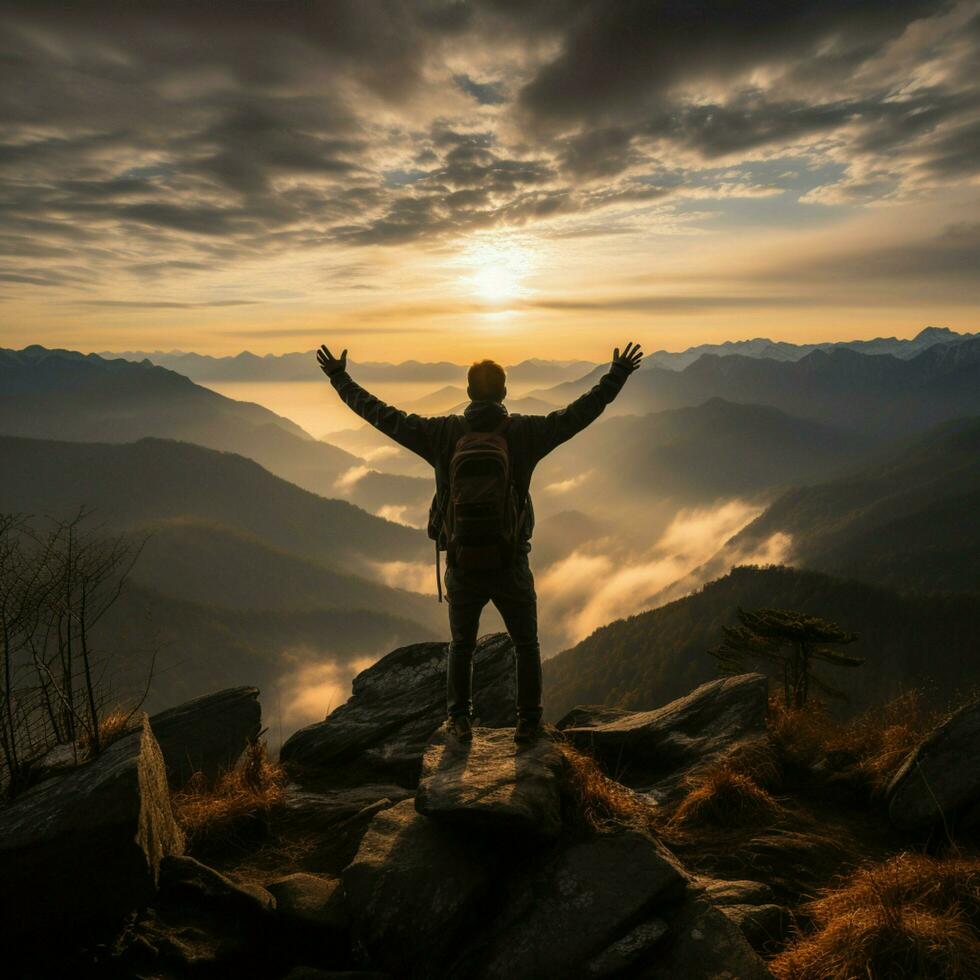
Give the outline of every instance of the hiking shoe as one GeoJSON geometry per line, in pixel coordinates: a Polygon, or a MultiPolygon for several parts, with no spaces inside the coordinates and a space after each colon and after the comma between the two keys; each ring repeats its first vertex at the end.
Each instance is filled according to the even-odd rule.
{"type": "Polygon", "coordinates": [[[465,715],[458,715],[448,719],[447,724],[447,729],[451,735],[461,742],[468,742],[472,740],[472,724],[470,718],[465,715]]]}
{"type": "Polygon", "coordinates": [[[515,730],[514,739],[516,743],[523,744],[533,742],[542,732],[542,727],[539,721],[534,721],[527,719],[519,719],[515,730]]]}

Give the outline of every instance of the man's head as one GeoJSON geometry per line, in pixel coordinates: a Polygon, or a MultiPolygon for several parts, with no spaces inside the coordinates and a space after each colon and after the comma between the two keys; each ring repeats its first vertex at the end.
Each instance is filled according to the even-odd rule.
{"type": "Polygon", "coordinates": [[[506,396],[506,374],[502,366],[491,360],[483,360],[472,364],[468,372],[468,384],[467,393],[469,398],[474,401],[487,400],[502,402],[506,396]]]}

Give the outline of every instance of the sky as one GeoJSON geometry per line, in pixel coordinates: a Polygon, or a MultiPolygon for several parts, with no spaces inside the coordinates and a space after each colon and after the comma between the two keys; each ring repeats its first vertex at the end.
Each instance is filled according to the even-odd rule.
{"type": "Polygon", "coordinates": [[[322,342],[350,349],[354,359],[601,358],[617,343],[640,339],[648,351],[759,336],[798,342],[913,335],[926,324],[980,330],[980,1],[665,2],[661,0],[459,0],[313,2],[0,2],[0,346],[40,344],[85,350],[190,349],[216,354],[305,351],[322,342]]]}

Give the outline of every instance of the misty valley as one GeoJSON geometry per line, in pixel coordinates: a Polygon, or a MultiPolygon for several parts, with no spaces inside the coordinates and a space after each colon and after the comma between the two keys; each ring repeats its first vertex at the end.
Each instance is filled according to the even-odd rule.
{"type": "MultiPolygon", "coordinates": [[[[912,686],[931,685],[938,699],[973,681],[977,639],[969,623],[980,571],[980,338],[929,327],[913,339],[800,346],[752,341],[651,355],[623,394],[583,435],[545,457],[534,474],[535,535],[532,548],[549,691],[545,712],[555,718],[580,701],[631,707],[660,702],[713,675],[706,647],[739,606],[781,605],[846,619],[868,661],[850,693],[855,709],[912,686]],[[895,609],[919,625],[894,637],[895,609]],[[925,603],[949,602],[950,613],[933,619],[923,611],[925,603]],[[710,595],[732,595],[695,615],[710,595]]],[[[118,700],[136,697],[153,662],[146,704],[153,711],[237,682],[254,684],[266,692],[273,744],[347,700],[351,677],[398,645],[447,638],[444,608],[437,603],[434,555],[423,529],[433,486],[428,466],[346,411],[345,428],[318,418],[322,407],[345,408],[317,373],[312,353],[267,357],[206,358],[191,354],[90,354],[32,347],[0,354],[0,512],[63,520],[85,507],[90,525],[139,540],[143,548],[118,599],[97,627],[96,642],[118,700]],[[307,426],[275,411],[291,404],[307,426]]],[[[465,405],[465,365],[352,363],[351,374],[397,407],[423,415],[459,412],[465,405]]],[[[585,362],[526,361],[508,369],[510,411],[536,415],[559,409],[594,383],[603,368],[585,362]]],[[[490,606],[480,630],[503,628],[490,606]]]]}

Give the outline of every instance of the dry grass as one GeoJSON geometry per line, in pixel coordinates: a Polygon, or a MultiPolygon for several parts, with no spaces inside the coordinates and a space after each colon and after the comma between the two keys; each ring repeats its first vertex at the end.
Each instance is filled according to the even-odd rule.
{"type": "MultiPolygon", "coordinates": [[[[140,715],[127,706],[118,706],[100,715],[98,725],[99,747],[102,752],[116,741],[136,728],[139,722],[140,715]]],[[[77,741],[80,758],[85,759],[90,758],[94,753],[94,741],[89,734],[85,733],[77,741]]]]}
{"type": "Polygon", "coordinates": [[[819,702],[812,702],[803,708],[797,709],[783,705],[780,699],[774,698],[770,701],[769,722],[770,733],[779,753],[788,764],[806,768],[827,757],[838,765],[851,769],[864,783],[872,796],[883,791],[903,760],[941,718],[941,712],[926,708],[918,691],[910,691],[881,706],[869,710],[846,722],[835,720],[819,702]]]}
{"type": "Polygon", "coordinates": [[[770,962],[770,967],[778,980],[853,980],[857,978],[917,978],[921,980],[965,980],[980,977],[980,859],[958,857],[936,858],[902,853],[881,864],[855,872],[841,887],[828,891],[805,907],[816,928],[770,962]]]}
{"type": "Polygon", "coordinates": [[[652,824],[653,808],[634,792],[604,774],[594,758],[563,741],[558,740],[557,744],[565,759],[565,771],[564,792],[573,812],[580,820],[584,828],[595,831],[615,824],[648,827],[652,824]]]}
{"type": "Polygon", "coordinates": [[[269,760],[264,742],[256,741],[250,744],[236,767],[220,776],[212,785],[208,785],[201,773],[196,773],[184,787],[173,794],[172,800],[176,817],[191,843],[214,838],[230,832],[244,819],[267,816],[283,799],[285,779],[281,766],[269,760]]]}
{"type": "Polygon", "coordinates": [[[690,787],[676,808],[667,825],[668,829],[673,832],[702,828],[729,829],[755,826],[772,820],[782,812],[780,804],[748,774],[739,771],[727,763],[711,768],[691,781],[690,787]]]}

